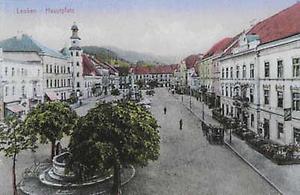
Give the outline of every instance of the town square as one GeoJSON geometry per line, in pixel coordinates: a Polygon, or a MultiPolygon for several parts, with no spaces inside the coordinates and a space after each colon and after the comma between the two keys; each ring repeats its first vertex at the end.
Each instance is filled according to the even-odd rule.
{"type": "Polygon", "coordinates": [[[23,1],[1,0],[0,8],[0,195],[47,195],[80,194],[177,195],[235,195],[282,194],[293,195],[300,194],[300,14],[300,2],[257,0],[245,3],[223,0],[210,2],[191,0],[182,1],[174,0],[148,2],[141,0],[108,1],[58,0],[47,2],[33,0],[23,1]]]}

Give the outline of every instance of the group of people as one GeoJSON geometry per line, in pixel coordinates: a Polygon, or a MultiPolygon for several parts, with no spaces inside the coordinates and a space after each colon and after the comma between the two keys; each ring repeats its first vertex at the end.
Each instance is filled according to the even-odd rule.
{"type": "MultiPolygon", "coordinates": [[[[179,121],[179,129],[182,130],[183,126],[183,121],[181,118],[179,121]]],[[[164,112],[165,116],[167,113],[167,109],[168,108],[164,107],[164,112]]]]}

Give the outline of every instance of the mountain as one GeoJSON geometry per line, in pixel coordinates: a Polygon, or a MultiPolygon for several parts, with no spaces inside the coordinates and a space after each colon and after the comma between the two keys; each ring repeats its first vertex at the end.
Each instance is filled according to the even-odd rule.
{"type": "Polygon", "coordinates": [[[84,52],[93,55],[95,55],[98,59],[114,65],[121,66],[127,66],[131,64],[144,65],[170,64],[174,63],[178,60],[174,57],[154,56],[156,55],[141,53],[139,52],[123,50],[115,47],[109,47],[111,46],[106,47],[90,46],[84,46],[82,47],[84,51],[84,52]]]}
{"type": "Polygon", "coordinates": [[[171,64],[176,62],[176,57],[170,56],[162,56],[145,53],[138,52],[125,50],[121,49],[115,47],[107,46],[108,49],[116,53],[120,57],[134,63],[136,63],[139,61],[143,61],[147,63],[154,64],[171,64]]]}
{"type": "Polygon", "coordinates": [[[98,60],[109,63],[110,64],[118,66],[129,66],[131,63],[128,61],[120,57],[119,56],[118,54],[111,50],[103,47],[93,46],[83,46],[82,48],[85,53],[92,55],[94,55],[98,60]]]}

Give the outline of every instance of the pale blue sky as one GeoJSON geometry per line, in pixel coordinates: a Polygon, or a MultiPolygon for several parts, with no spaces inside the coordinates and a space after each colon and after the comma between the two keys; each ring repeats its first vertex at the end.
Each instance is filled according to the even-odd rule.
{"type": "Polygon", "coordinates": [[[117,11],[124,10],[128,11],[135,10],[140,10],[157,9],[164,10],[181,11],[183,10],[194,11],[212,9],[210,10],[218,9],[229,10],[237,8],[238,9],[252,9],[264,7],[273,7],[280,8],[288,6],[298,1],[295,0],[250,0],[246,1],[242,0],[49,0],[1,0],[6,4],[7,8],[11,9],[19,7],[40,8],[51,6],[52,7],[71,6],[77,9],[84,10],[102,10],[117,11]]]}
{"type": "Polygon", "coordinates": [[[203,53],[213,44],[220,39],[226,36],[233,36],[241,31],[250,27],[250,25],[294,4],[297,0],[249,0],[247,1],[239,0],[124,0],[49,0],[45,1],[39,0],[0,0],[0,28],[5,30],[0,30],[0,40],[16,35],[17,31],[21,31],[30,35],[41,42],[55,48],[60,48],[69,43],[70,32],[69,28],[75,20],[79,27],[83,45],[97,45],[102,46],[109,45],[119,47],[123,49],[133,50],[162,55],[173,55],[182,57],[191,53],[203,53]],[[44,13],[45,8],[63,8],[65,7],[75,9],[75,14],[54,14],[50,15],[44,13]],[[38,14],[17,14],[16,9],[37,9],[38,14]]]}

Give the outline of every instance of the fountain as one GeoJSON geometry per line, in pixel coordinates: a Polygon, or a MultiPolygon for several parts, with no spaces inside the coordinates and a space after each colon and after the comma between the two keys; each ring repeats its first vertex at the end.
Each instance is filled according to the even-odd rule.
{"type": "Polygon", "coordinates": [[[113,176],[112,174],[104,175],[99,175],[97,174],[84,181],[78,181],[76,178],[75,174],[71,172],[67,173],[65,170],[66,166],[66,162],[70,154],[69,152],[65,152],[61,154],[54,157],[52,161],[52,167],[49,168],[42,172],[39,176],[40,181],[44,184],[46,185],[58,187],[65,187],[63,186],[72,187],[76,187],[92,185],[98,183],[103,182],[109,179],[113,176]]]}
{"type": "MultiPolygon", "coordinates": [[[[37,194],[41,195],[62,194],[71,194],[75,195],[84,194],[102,194],[111,190],[112,184],[112,178],[113,176],[112,171],[108,171],[108,174],[96,174],[93,176],[82,181],[78,179],[74,173],[70,172],[66,172],[66,163],[70,155],[70,152],[65,152],[58,155],[53,158],[52,163],[40,163],[36,166],[32,166],[29,170],[30,171],[26,170],[31,174],[23,174],[23,178],[19,184],[20,194],[37,194]]],[[[123,186],[130,181],[135,175],[135,170],[133,166],[129,165],[122,168],[121,177],[121,182],[123,186]]]]}

